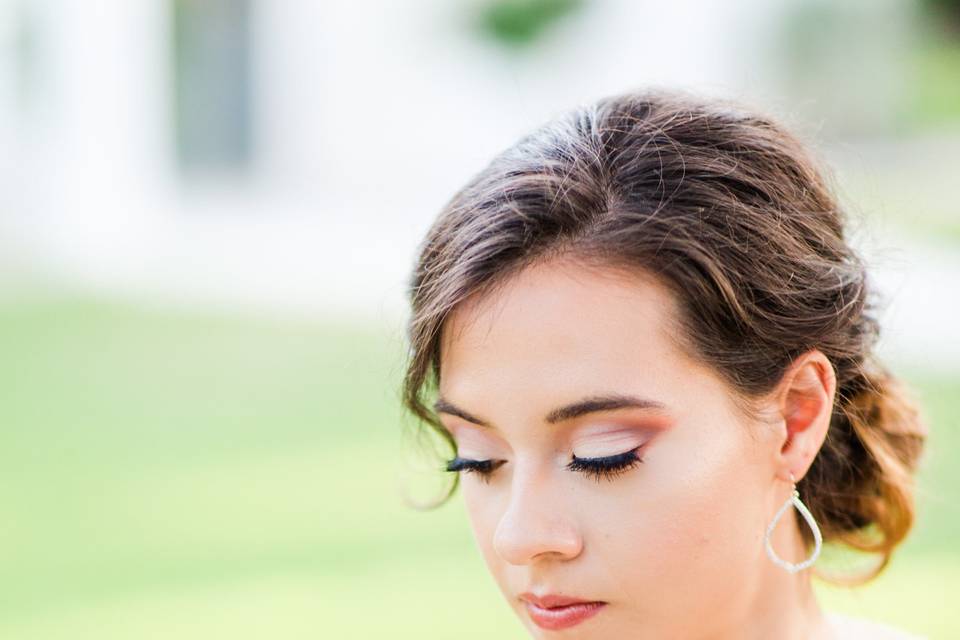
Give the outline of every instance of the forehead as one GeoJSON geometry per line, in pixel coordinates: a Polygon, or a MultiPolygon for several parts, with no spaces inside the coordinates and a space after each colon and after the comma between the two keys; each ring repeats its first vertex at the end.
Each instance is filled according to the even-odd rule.
{"type": "Polygon", "coordinates": [[[676,302],[671,292],[650,275],[613,268],[589,267],[568,260],[557,259],[527,267],[484,296],[469,298],[456,307],[445,323],[441,340],[441,392],[444,396],[459,397],[539,383],[581,392],[585,387],[608,391],[611,385],[635,386],[642,380],[652,388],[678,379],[688,368],[699,366],[676,348],[676,302]]]}

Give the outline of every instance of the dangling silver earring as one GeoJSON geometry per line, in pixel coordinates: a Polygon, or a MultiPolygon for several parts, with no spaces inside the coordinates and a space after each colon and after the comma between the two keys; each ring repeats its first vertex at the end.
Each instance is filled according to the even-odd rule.
{"type": "Polygon", "coordinates": [[[793,487],[792,495],[782,505],[767,528],[765,538],[765,547],[767,554],[773,562],[785,569],[790,573],[795,573],[812,565],[820,554],[822,543],[822,537],[818,526],[812,515],[799,497],[793,474],[791,472],[790,476],[793,487]],[[815,541],[815,548],[811,557],[799,563],[795,564],[785,561],[777,556],[771,545],[771,536],[776,526],[778,521],[791,505],[796,506],[812,530],[815,541]]]}

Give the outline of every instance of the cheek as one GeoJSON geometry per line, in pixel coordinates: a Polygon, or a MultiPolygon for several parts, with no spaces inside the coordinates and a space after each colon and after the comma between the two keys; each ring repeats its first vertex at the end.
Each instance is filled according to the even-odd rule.
{"type": "Polygon", "coordinates": [[[491,572],[496,576],[502,560],[495,552],[493,545],[493,540],[507,497],[500,495],[501,491],[494,486],[484,484],[477,479],[465,477],[461,479],[460,488],[470,524],[476,543],[482,553],[491,572]]]}
{"type": "Polygon", "coordinates": [[[763,519],[757,465],[743,459],[739,443],[701,443],[700,449],[681,447],[665,447],[649,456],[640,475],[630,480],[626,491],[615,501],[594,500],[590,504],[592,521],[606,524],[593,528],[590,536],[598,563],[608,568],[615,583],[621,586],[623,600],[636,603],[637,613],[662,620],[664,628],[688,617],[691,603],[697,603],[698,611],[719,611],[726,607],[732,594],[730,585],[743,584],[743,576],[751,572],[758,558],[762,556],[763,519]],[[739,459],[733,457],[735,451],[741,452],[739,459]]]}

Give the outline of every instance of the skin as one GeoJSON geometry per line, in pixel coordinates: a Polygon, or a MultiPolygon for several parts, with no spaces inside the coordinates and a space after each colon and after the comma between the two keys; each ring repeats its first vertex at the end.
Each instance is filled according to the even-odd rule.
{"type": "MultiPolygon", "coordinates": [[[[769,396],[757,400],[758,413],[746,415],[735,403],[734,391],[710,368],[680,351],[671,333],[677,305],[670,292],[644,273],[587,267],[564,257],[530,266],[484,297],[473,296],[460,303],[445,323],[441,341],[440,396],[448,405],[437,413],[456,441],[460,458],[503,461],[488,477],[461,470],[461,489],[477,545],[506,600],[534,638],[818,639],[834,637],[811,589],[809,569],[791,575],[768,559],[763,544],[765,528],[791,492],[790,473],[800,482],[827,434],[836,384],[832,365],[817,349],[798,357],[769,396]],[[551,632],[534,625],[519,594],[526,591],[564,595],[609,603],[596,615],[571,628],[551,632]],[[555,408],[600,394],[630,394],[662,403],[662,407],[625,407],[549,423],[545,417],[555,408]],[[565,467],[572,457],[597,457],[623,453],[639,445],[642,462],[615,477],[598,479],[565,467]]],[[[798,513],[792,508],[778,523],[772,544],[780,557],[795,563],[807,557],[800,538],[798,513]]]]}

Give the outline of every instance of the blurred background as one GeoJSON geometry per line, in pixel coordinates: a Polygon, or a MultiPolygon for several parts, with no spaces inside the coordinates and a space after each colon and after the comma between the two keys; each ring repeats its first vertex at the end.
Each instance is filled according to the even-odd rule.
{"type": "Polygon", "coordinates": [[[742,100],[775,113],[795,129],[832,170],[838,190],[851,215],[853,240],[866,254],[884,299],[882,354],[914,387],[929,416],[930,446],[918,483],[918,524],[882,578],[855,591],[817,584],[826,608],[883,621],[935,638],[960,638],[960,617],[948,594],[960,592],[960,472],[951,457],[960,445],[960,197],[960,2],[953,0],[727,0],[723,2],[616,0],[371,0],[351,3],[241,0],[0,0],[0,639],[72,638],[525,638],[476,552],[459,495],[437,511],[418,512],[405,505],[399,488],[444,479],[414,455],[416,426],[400,409],[406,281],[418,241],[447,199],[498,152],[531,128],[577,104],[646,85],[674,86],[742,100]]]}

